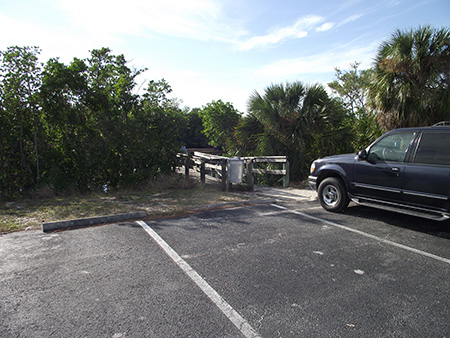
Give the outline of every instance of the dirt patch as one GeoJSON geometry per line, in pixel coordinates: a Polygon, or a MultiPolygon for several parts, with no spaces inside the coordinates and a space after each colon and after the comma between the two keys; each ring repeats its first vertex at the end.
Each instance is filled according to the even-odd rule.
{"type": "Polygon", "coordinates": [[[244,192],[222,192],[215,186],[203,186],[195,185],[186,190],[184,186],[180,189],[169,188],[168,190],[141,189],[137,191],[126,191],[104,194],[92,194],[84,196],[77,196],[45,198],[35,198],[11,202],[0,203],[0,233],[3,234],[15,231],[26,230],[36,230],[41,229],[42,223],[90,217],[145,211],[149,218],[153,219],[188,215],[205,209],[208,205],[235,202],[244,202],[249,200],[251,195],[244,192]]]}

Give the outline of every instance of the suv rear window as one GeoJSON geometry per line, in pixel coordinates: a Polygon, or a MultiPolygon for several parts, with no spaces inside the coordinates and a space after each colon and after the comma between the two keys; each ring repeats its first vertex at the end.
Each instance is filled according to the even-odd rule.
{"type": "Polygon", "coordinates": [[[421,164],[437,165],[450,166],[450,132],[434,132],[432,133],[424,133],[421,138],[414,161],[414,163],[421,164]]]}

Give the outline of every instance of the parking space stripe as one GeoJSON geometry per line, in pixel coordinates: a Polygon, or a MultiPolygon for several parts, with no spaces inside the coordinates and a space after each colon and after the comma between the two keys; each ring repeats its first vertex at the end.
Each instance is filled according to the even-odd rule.
{"type": "Polygon", "coordinates": [[[194,282],[210,299],[221,311],[240,331],[246,338],[259,338],[260,336],[243,317],[228,304],[205,280],[185,261],[151,228],[148,224],[142,221],[135,222],[140,225],[157,243],[166,253],[179,267],[182,271],[188,275],[194,282]]]}
{"type": "Polygon", "coordinates": [[[439,256],[398,243],[355,229],[330,221],[317,217],[298,211],[289,209],[283,206],[275,204],[270,204],[274,207],[296,214],[300,215],[304,217],[312,219],[329,225],[367,237],[386,244],[396,247],[430,258],[449,264],[450,264],[450,259],[439,256]]]}

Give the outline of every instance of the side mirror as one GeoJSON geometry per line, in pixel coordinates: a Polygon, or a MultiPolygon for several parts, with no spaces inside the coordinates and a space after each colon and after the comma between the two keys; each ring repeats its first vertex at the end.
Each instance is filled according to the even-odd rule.
{"type": "Polygon", "coordinates": [[[362,160],[366,160],[367,158],[367,152],[365,149],[358,152],[358,158],[362,160]]]}

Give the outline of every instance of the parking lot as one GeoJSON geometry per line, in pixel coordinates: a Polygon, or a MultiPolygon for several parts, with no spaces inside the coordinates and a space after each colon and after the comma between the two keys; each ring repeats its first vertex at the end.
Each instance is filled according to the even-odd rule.
{"type": "Polygon", "coordinates": [[[325,213],[316,202],[285,202],[276,204],[263,204],[210,211],[182,218],[142,222],[129,222],[47,234],[39,232],[21,232],[0,237],[0,337],[322,337],[450,337],[450,225],[362,207],[352,206],[343,214],[325,213]]]}

